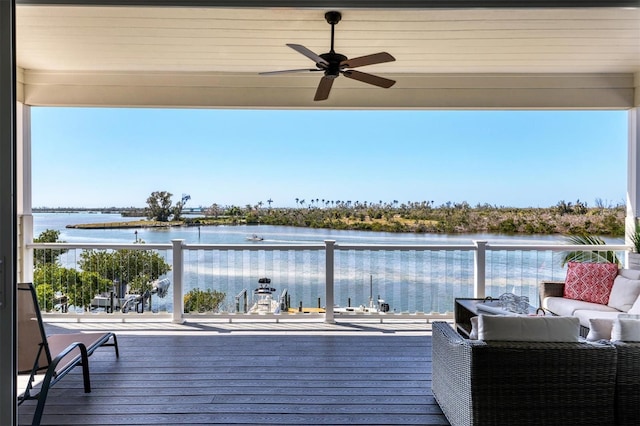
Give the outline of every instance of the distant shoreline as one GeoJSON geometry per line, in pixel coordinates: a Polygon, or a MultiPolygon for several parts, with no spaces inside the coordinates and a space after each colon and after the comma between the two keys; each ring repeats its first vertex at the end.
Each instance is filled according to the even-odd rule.
{"type": "Polygon", "coordinates": [[[96,223],[74,224],[67,225],[64,227],[71,229],[120,229],[143,228],[165,228],[185,225],[183,221],[168,222],[164,222],[144,220],[138,220],[136,221],[112,222],[96,223]]]}
{"type": "Polygon", "coordinates": [[[138,220],[98,223],[67,224],[66,228],[85,229],[102,229],[163,228],[185,226],[248,225],[255,224],[298,227],[400,233],[447,234],[497,233],[511,235],[592,235],[620,237],[625,235],[625,206],[607,207],[588,207],[582,202],[570,203],[560,202],[557,206],[548,208],[513,208],[484,205],[472,207],[465,203],[444,205],[436,207],[424,202],[405,204],[342,204],[334,206],[301,206],[297,208],[274,208],[256,205],[242,208],[235,206],[224,208],[213,206],[205,211],[183,211],[184,215],[197,217],[182,217],[176,221],[163,222],[139,218],[145,216],[144,211],[136,208],[80,209],[69,208],[59,209],[34,209],[34,213],[101,213],[118,214],[138,220]]]}

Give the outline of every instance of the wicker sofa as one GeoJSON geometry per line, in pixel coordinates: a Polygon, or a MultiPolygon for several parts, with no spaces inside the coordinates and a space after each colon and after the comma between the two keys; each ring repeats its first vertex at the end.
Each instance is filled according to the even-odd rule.
{"type": "Polygon", "coordinates": [[[623,426],[634,426],[638,424],[640,417],[640,342],[625,342],[613,341],[612,344],[616,348],[617,352],[616,385],[615,398],[615,415],[616,425],[623,426]]]}
{"type": "Polygon", "coordinates": [[[579,342],[519,342],[501,341],[489,342],[464,339],[447,322],[434,322],[432,332],[432,392],[452,426],[482,425],[614,425],[616,370],[617,351],[614,345],[579,342]]]}

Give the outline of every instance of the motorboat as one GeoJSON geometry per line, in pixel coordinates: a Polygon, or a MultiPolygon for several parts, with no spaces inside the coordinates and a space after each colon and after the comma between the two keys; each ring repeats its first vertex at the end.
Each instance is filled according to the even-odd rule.
{"type": "Polygon", "coordinates": [[[245,238],[249,241],[263,241],[264,239],[263,237],[256,235],[258,234],[254,234],[245,238]]]}
{"type": "Polygon", "coordinates": [[[376,303],[374,303],[373,294],[373,287],[372,276],[370,276],[370,295],[369,300],[367,304],[362,304],[358,306],[348,306],[346,307],[334,306],[334,313],[341,314],[375,313],[385,313],[390,311],[390,307],[388,303],[378,295],[376,303]]]}
{"type": "Polygon", "coordinates": [[[168,293],[171,281],[167,278],[154,280],[151,284],[151,290],[147,290],[142,294],[131,294],[124,291],[128,286],[124,285],[120,289],[118,285],[114,285],[114,291],[97,295],[91,300],[91,307],[93,311],[99,311],[104,310],[108,312],[112,312],[119,310],[124,313],[131,311],[142,312],[150,308],[151,295],[156,295],[163,299],[168,293]],[[118,296],[120,290],[123,292],[122,296],[118,296]]]}
{"type": "Polygon", "coordinates": [[[372,297],[367,305],[362,304],[358,306],[339,307],[339,306],[334,307],[334,313],[343,314],[373,313],[384,313],[389,312],[390,308],[388,303],[387,303],[382,299],[378,297],[376,305],[374,303],[372,297]]]}
{"type": "Polygon", "coordinates": [[[281,309],[280,302],[273,295],[277,289],[271,286],[271,279],[265,277],[258,280],[259,285],[254,291],[254,305],[249,309],[249,313],[256,313],[260,314],[269,313],[280,313],[281,309]]]}

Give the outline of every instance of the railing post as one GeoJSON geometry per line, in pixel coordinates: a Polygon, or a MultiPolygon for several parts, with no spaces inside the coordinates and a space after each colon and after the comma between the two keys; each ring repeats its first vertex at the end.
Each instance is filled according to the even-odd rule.
{"type": "Polygon", "coordinates": [[[183,323],[184,304],[183,289],[184,253],[182,247],[184,240],[182,239],[176,239],[172,241],[173,275],[173,323],[183,323]]]}
{"type": "Polygon", "coordinates": [[[486,247],[487,241],[474,241],[473,242],[476,247],[474,254],[474,298],[485,298],[486,268],[486,247]]]}
{"type": "Polygon", "coordinates": [[[325,278],[325,322],[330,323],[335,323],[334,314],[334,254],[335,240],[325,240],[326,269],[325,270],[326,277],[325,278]]]}

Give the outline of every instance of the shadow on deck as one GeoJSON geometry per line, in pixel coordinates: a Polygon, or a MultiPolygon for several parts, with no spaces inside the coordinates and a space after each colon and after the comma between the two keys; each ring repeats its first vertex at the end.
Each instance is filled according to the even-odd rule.
{"type": "MultiPolygon", "coordinates": [[[[271,425],[449,425],[431,394],[431,348],[430,325],[328,324],[299,325],[273,324],[255,325],[196,323],[182,324],[103,324],[48,325],[52,332],[109,329],[119,334],[121,357],[116,361],[112,350],[98,350],[90,359],[92,393],[83,394],[81,372],[77,369],[62,380],[49,392],[42,425],[271,425]]],[[[30,401],[19,407],[19,424],[29,424],[36,402],[30,401]]]]}

